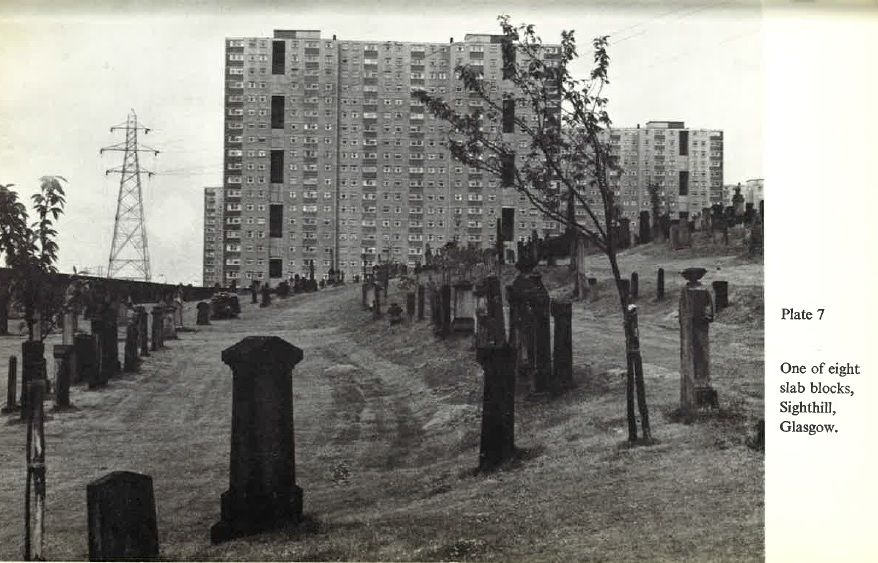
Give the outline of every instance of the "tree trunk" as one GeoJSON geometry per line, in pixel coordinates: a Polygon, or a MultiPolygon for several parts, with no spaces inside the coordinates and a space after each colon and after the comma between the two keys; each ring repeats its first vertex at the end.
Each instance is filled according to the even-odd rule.
{"type": "Polygon", "coordinates": [[[607,254],[616,285],[621,309],[626,347],[626,361],[627,365],[626,382],[626,407],[628,427],[628,441],[634,443],[637,439],[637,425],[635,409],[635,385],[634,368],[630,351],[632,340],[630,336],[631,331],[627,318],[627,296],[622,286],[622,279],[616,257],[615,250],[611,237],[607,237],[607,254]]]}

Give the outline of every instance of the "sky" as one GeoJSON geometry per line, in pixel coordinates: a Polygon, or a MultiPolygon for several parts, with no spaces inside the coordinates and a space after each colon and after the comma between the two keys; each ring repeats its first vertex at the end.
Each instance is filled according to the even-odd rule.
{"type": "Polygon", "coordinates": [[[0,94],[0,184],[13,183],[24,193],[34,190],[43,174],[60,174],[70,182],[67,212],[60,222],[60,269],[107,267],[120,178],[104,171],[121,165],[121,152],[99,154],[100,148],[124,141],[121,132],[111,133],[109,127],[123,123],[132,108],[151,132],[138,140],[161,151],[157,157],[142,155],[141,166],[156,175],[141,178],[153,280],[200,283],[202,242],[202,187],[222,184],[224,38],[231,36],[271,36],[274,29],[320,29],[325,38],[441,42],[470,33],[498,33],[497,15],[508,12],[514,22],[532,22],[546,42],[558,41],[562,30],[575,29],[581,48],[575,74],[585,75],[589,69],[589,41],[597,35],[611,35],[610,114],[617,127],[633,126],[651,120],[681,120],[690,127],[725,130],[725,183],[733,183],[763,176],[761,17],[758,3],[714,0],[639,5],[634,3],[504,2],[306,2],[230,4],[223,10],[200,2],[181,4],[162,2],[78,2],[75,11],[65,2],[53,4],[4,2],[0,14],[0,76],[5,76],[0,94]]]}

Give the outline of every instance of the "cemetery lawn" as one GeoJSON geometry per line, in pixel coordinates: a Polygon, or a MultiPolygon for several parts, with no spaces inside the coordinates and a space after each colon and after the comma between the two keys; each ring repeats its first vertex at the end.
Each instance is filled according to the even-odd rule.
{"type": "MultiPolygon", "coordinates": [[[[521,458],[495,474],[477,475],[482,378],[469,337],[438,340],[427,321],[391,327],[362,310],[360,287],[354,284],[278,301],[261,310],[242,295],[242,318],[197,328],[147,358],[138,373],[121,375],[100,391],[72,389],[73,410],[53,414],[48,401],[46,558],[58,560],[88,560],[85,485],[113,470],[149,473],[154,480],[162,558],[167,560],[400,561],[764,561],[764,457],[747,445],[748,432],[764,412],[763,264],[739,255],[740,248],[697,248],[674,253],[654,244],[623,253],[620,262],[625,276],[636,270],[640,277],[640,336],[654,444],[628,447],[625,416],[624,345],[618,305],[604,260],[596,257],[591,273],[599,279],[599,300],[573,303],[574,389],[554,401],[520,387],[516,402],[516,442],[521,458]],[[305,519],[300,525],[212,546],[208,530],[220,517],[220,495],[228,486],[232,372],[220,359],[221,351],[248,335],[276,334],[304,350],[304,359],[293,371],[297,481],[304,490],[305,519]],[[711,329],[712,378],[722,407],[715,415],[691,424],[675,422],[671,414],[679,403],[679,327],[675,316],[683,267],[707,267],[704,285],[721,278],[730,282],[730,307],[719,313],[711,329]],[[658,266],[666,269],[666,299],[655,302],[655,274],[658,266]]],[[[22,558],[25,426],[4,415],[0,427],[0,561],[22,558]]],[[[552,295],[568,295],[566,267],[542,270],[552,295]]],[[[0,338],[2,358],[17,352],[19,337],[0,338]]],[[[390,300],[405,305],[405,297],[391,285],[390,300]]],[[[186,324],[194,326],[194,303],[187,304],[186,324]]],[[[0,384],[0,398],[5,397],[5,378],[0,384]]]]}

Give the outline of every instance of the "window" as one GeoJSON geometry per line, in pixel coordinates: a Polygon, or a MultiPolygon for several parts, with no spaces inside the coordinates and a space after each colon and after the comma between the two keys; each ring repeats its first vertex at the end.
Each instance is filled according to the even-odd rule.
{"type": "Polygon", "coordinates": [[[271,150],[270,155],[270,183],[283,183],[283,177],[284,150],[271,150]]]}

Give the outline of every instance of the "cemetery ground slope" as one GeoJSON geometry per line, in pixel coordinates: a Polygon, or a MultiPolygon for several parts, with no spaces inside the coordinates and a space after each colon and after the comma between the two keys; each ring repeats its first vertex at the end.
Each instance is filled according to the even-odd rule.
{"type": "MultiPolygon", "coordinates": [[[[200,327],[147,359],[138,373],[112,379],[105,390],[94,392],[73,388],[73,412],[51,414],[46,424],[48,479],[47,558],[87,560],[85,484],[113,470],[138,470],[154,477],[162,558],[174,560],[641,561],[763,561],[763,456],[744,444],[750,425],[763,415],[762,265],[734,255],[683,256],[649,247],[623,254],[620,265],[627,276],[636,268],[640,276],[640,332],[647,392],[655,445],[632,448],[625,446],[624,346],[615,295],[610,292],[608,268],[596,257],[593,271],[602,283],[598,302],[573,304],[575,389],[555,401],[532,395],[522,386],[516,400],[516,445],[522,449],[521,461],[491,475],[477,475],[482,375],[468,338],[437,339],[426,322],[390,327],[385,319],[375,323],[361,307],[359,286],[351,285],[275,302],[261,310],[243,299],[243,318],[200,327]],[[293,372],[297,481],[304,490],[305,522],[298,526],[211,547],[208,528],[220,518],[219,495],[227,488],[232,371],[220,361],[221,350],[252,334],[275,334],[304,349],[305,357],[293,372]],[[675,314],[681,278],[676,272],[687,266],[707,267],[706,285],[717,278],[730,281],[730,308],[720,313],[711,328],[712,375],[722,408],[715,418],[688,425],[672,422],[669,416],[679,401],[679,329],[675,314]],[[667,299],[654,303],[655,269],[666,268],[667,299]]],[[[24,484],[24,425],[4,422],[0,429],[0,560],[20,559],[24,484]]],[[[567,293],[564,268],[543,272],[553,295],[567,293]]],[[[19,339],[0,338],[0,353],[11,354],[19,339]]],[[[405,306],[404,297],[391,287],[390,298],[405,306]]],[[[186,317],[194,326],[194,309],[186,317]]]]}

